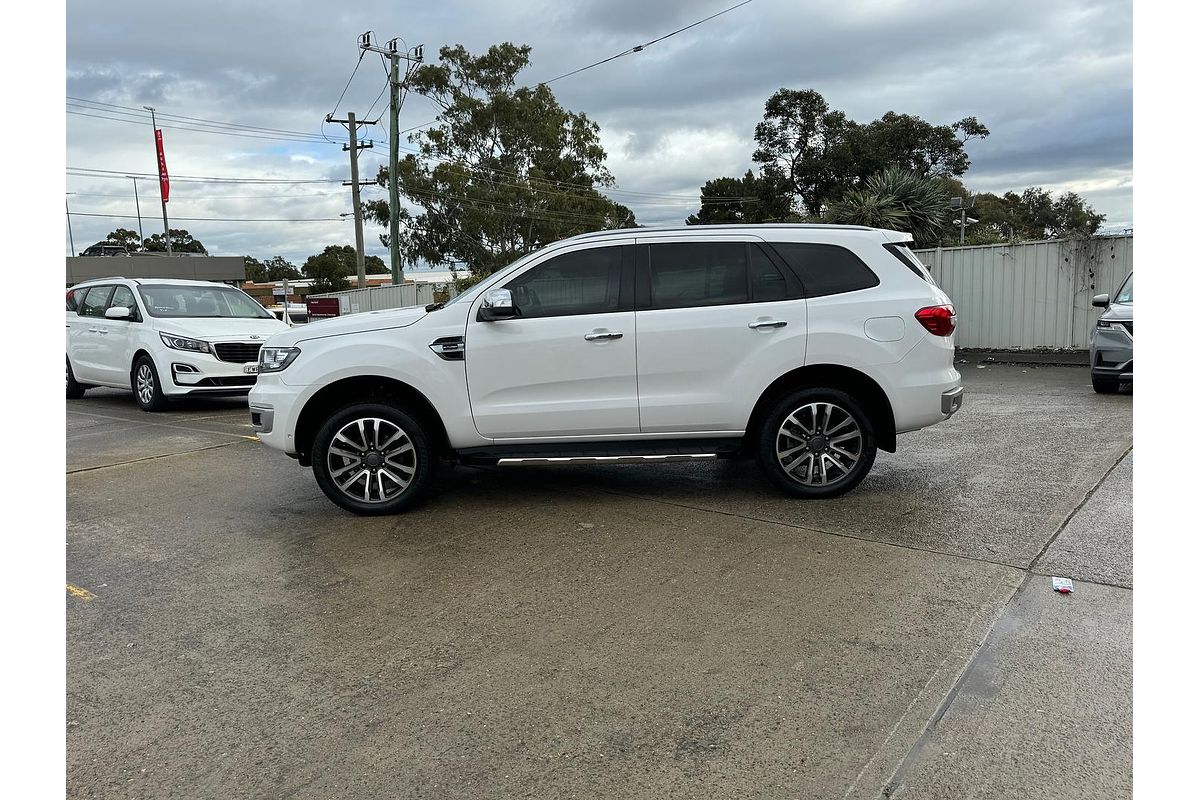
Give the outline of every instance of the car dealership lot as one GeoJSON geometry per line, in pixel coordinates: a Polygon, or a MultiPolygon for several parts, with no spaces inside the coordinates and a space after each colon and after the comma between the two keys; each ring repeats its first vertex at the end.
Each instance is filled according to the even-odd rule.
{"type": "Polygon", "coordinates": [[[805,502],[780,495],[749,461],[631,467],[540,467],[444,470],[430,503],[402,517],[357,518],[328,503],[306,470],[255,442],[244,401],[197,400],[153,416],[137,411],[128,392],[98,390],[67,404],[68,795],[74,797],[561,797],[963,797],[1044,796],[1065,786],[1081,797],[1127,797],[1130,783],[1131,397],[1094,395],[1085,369],[961,364],[968,395],[962,411],[948,422],[901,438],[899,454],[882,454],[861,487],[836,501],[805,502]],[[1051,594],[1051,574],[1076,578],[1075,595],[1051,594]]]}

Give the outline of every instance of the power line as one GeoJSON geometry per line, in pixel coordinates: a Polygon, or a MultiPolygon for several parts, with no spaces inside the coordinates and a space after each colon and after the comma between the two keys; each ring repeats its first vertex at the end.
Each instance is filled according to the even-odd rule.
{"type": "MultiPolygon", "coordinates": [[[[341,140],[324,140],[320,138],[303,138],[254,133],[223,129],[212,129],[203,127],[166,124],[159,124],[158,128],[225,135],[243,138],[278,141],[288,141],[309,144],[341,144],[341,140]]],[[[95,118],[132,124],[145,124],[143,120],[100,114],[93,114],[69,108],[66,113],[71,115],[95,118]]],[[[107,112],[112,115],[124,112],[107,112]]]]}
{"type": "MultiPolygon", "coordinates": [[[[267,127],[235,122],[221,121],[163,112],[157,112],[160,117],[204,124],[208,126],[216,126],[270,133],[294,135],[309,137],[320,137],[319,133],[267,127]]],[[[71,96],[65,98],[75,103],[81,103],[129,112],[134,112],[144,119],[146,114],[142,109],[121,105],[71,96]]]]}
{"type": "Polygon", "coordinates": [[[710,20],[737,9],[753,1],[754,0],[745,0],[739,3],[703,19],[644,43],[637,45],[619,53],[563,74],[549,80],[542,82],[538,85],[545,85],[579,73],[614,60],[643,50],[647,47],[677,34],[688,30],[710,20]]]}
{"type": "MultiPolygon", "coordinates": [[[[172,217],[172,221],[201,221],[243,223],[293,223],[324,222],[328,221],[341,222],[345,221],[342,217],[328,218],[250,218],[172,217]]],[[[107,214],[82,212],[68,212],[73,217],[93,217],[123,219],[135,219],[136,215],[107,214]]]]}
{"type": "MultiPolygon", "coordinates": [[[[324,179],[284,179],[227,177],[180,175],[172,175],[170,180],[189,182],[245,184],[341,184],[343,180],[338,178],[324,179]]],[[[107,170],[94,168],[72,167],[68,165],[67,169],[68,173],[77,177],[91,177],[102,178],[111,177],[126,178],[130,176],[141,178],[158,178],[157,173],[107,170]]]]}

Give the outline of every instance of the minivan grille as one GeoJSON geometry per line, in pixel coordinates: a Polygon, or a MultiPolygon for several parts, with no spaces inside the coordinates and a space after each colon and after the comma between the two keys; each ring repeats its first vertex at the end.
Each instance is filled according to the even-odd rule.
{"type": "Polygon", "coordinates": [[[223,361],[237,363],[249,363],[257,361],[261,344],[257,343],[216,343],[215,348],[217,358],[223,361]]]}

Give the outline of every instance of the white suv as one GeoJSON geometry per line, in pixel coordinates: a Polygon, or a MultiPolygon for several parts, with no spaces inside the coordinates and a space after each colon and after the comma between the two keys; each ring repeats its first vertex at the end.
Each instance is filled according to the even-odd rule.
{"type": "Polygon", "coordinates": [[[954,309],[907,246],[908,234],[853,226],[745,225],[607,231],[562,240],[520,259],[444,305],[373,312],[312,323],[272,337],[261,351],[259,380],[250,394],[251,419],[262,441],[312,466],[319,486],[337,504],[359,514],[393,513],[411,507],[428,491],[438,457],[474,464],[654,462],[753,455],[776,485],[801,497],[830,497],[847,491],[866,477],[879,447],[894,452],[897,434],[942,422],[960,407],[963,391],[953,361],[954,309]]]}
{"type": "Polygon", "coordinates": [[[79,399],[91,385],[132,389],[139,406],[148,412],[165,409],[168,398],[189,395],[246,395],[256,380],[259,347],[269,336],[289,329],[243,291],[220,283],[162,279],[131,279],[116,277],[83,282],[66,291],[66,398],[79,399]]]}

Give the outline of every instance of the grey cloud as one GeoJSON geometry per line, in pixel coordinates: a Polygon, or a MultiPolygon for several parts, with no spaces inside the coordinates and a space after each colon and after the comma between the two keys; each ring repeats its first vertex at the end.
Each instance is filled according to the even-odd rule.
{"type": "MultiPolygon", "coordinates": [[[[1095,186],[1083,195],[1112,217],[1131,220],[1131,10],[1129,1],[1044,3],[1033,0],[830,4],[789,0],[760,0],[635,54],[553,84],[560,101],[602,125],[612,169],[621,189],[695,196],[704,180],[750,168],[753,130],[767,96],[781,87],[814,88],[856,120],[868,121],[891,109],[942,123],[973,114],[991,127],[991,138],[970,144],[969,187],[1024,189],[1026,179],[1058,187],[1095,186]]],[[[534,46],[527,81],[545,80],[712,14],[736,1],[591,0],[576,3],[526,2],[406,4],[377,0],[337,8],[307,0],[276,5],[214,0],[201,4],[164,4],[118,0],[100,4],[71,0],[67,12],[68,94],[132,106],[153,104],[170,113],[317,133],[356,62],[358,33],[373,28],[381,41],[402,32],[409,44],[424,43],[431,58],[442,44],[462,43],[474,52],[506,39],[534,46]]],[[[168,162],[177,174],[345,178],[349,172],[340,146],[254,140],[168,129],[168,162]]],[[[149,137],[135,125],[67,116],[68,164],[121,170],[153,171],[149,137]]],[[[339,223],[221,226],[196,223],[222,251],[300,258],[327,242],[352,240],[352,231],[339,223]]],[[[267,199],[252,203],[256,217],[335,215],[349,208],[348,191],[328,183],[331,199],[267,199]]],[[[365,112],[384,84],[378,57],[367,56],[341,107],[365,112]]],[[[648,198],[613,193],[645,222],[677,222],[694,208],[651,204],[648,198]]],[[[188,187],[179,183],[179,216],[234,216],[244,211],[237,201],[209,203],[203,212],[185,213],[188,187]]],[[[435,114],[426,101],[411,95],[402,115],[407,125],[425,122],[435,114]]],[[[112,189],[111,181],[69,178],[69,191],[112,189]]],[[[364,173],[372,177],[385,152],[381,146],[365,160],[364,173]]],[[[80,220],[75,229],[107,231],[112,221],[80,220]]],[[[377,230],[366,236],[377,247],[377,230]]]]}

